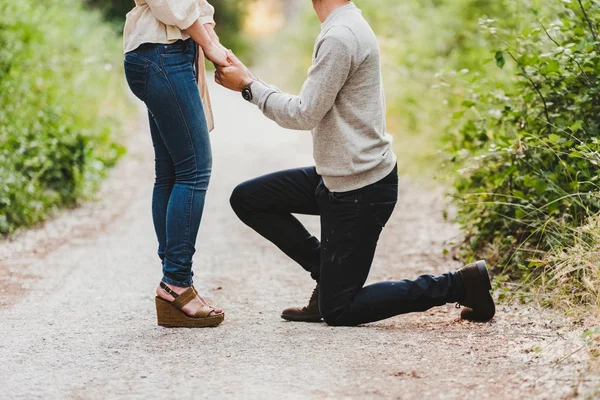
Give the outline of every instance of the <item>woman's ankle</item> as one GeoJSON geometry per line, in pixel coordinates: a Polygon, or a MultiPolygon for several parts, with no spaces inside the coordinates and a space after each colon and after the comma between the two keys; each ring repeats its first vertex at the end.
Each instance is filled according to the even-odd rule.
{"type": "Polygon", "coordinates": [[[166,283],[163,281],[159,283],[156,289],[156,295],[166,300],[173,301],[177,297],[173,295],[173,291],[177,295],[179,295],[186,291],[189,287],[178,286],[166,283]]]}

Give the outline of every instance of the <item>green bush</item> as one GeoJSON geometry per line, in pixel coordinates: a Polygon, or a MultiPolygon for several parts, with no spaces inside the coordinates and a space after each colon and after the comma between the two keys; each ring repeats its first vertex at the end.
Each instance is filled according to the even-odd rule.
{"type": "Polygon", "coordinates": [[[118,125],[124,90],[120,64],[121,54],[118,39],[102,23],[98,15],[84,11],[78,0],[57,0],[50,2],[0,0],[0,234],[12,233],[17,227],[34,224],[42,220],[56,207],[73,205],[79,197],[90,195],[97,186],[108,167],[112,166],[123,152],[123,148],[114,142],[114,130],[118,125]]]}
{"type": "Polygon", "coordinates": [[[511,272],[532,273],[547,251],[567,246],[576,235],[576,229],[600,211],[598,164],[600,160],[598,136],[600,132],[600,65],[599,44],[595,29],[600,13],[600,5],[589,1],[571,2],[554,1],[544,3],[545,10],[553,10],[546,18],[535,18],[539,13],[533,1],[519,1],[522,10],[535,17],[520,30],[502,27],[502,21],[483,21],[481,26],[495,44],[497,67],[504,68],[510,63],[513,71],[511,84],[501,86],[492,80],[477,75],[465,76],[462,86],[464,93],[463,110],[455,115],[461,126],[450,136],[455,164],[462,168],[455,182],[456,198],[459,209],[459,220],[465,230],[467,241],[465,248],[469,256],[484,256],[497,260],[511,272]]]}

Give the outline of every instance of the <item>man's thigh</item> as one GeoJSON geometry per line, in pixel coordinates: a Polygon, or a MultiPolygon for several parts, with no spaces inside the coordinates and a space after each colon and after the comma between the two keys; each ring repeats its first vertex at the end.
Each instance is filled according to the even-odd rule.
{"type": "Polygon", "coordinates": [[[292,213],[314,215],[319,215],[319,209],[316,200],[315,192],[321,178],[317,173],[315,167],[302,168],[280,171],[262,176],[245,182],[237,186],[232,195],[231,201],[233,206],[240,205],[253,211],[275,213],[292,213]]]}
{"type": "Polygon", "coordinates": [[[334,320],[347,311],[357,293],[361,291],[369,274],[380,234],[395,205],[395,195],[393,191],[388,194],[379,194],[380,190],[376,189],[373,197],[374,189],[370,188],[343,193],[332,193],[320,185],[317,195],[321,218],[321,241],[322,245],[320,279],[320,305],[323,316],[326,320],[334,320]],[[386,208],[382,210],[380,200],[390,201],[384,203],[386,208]]]}

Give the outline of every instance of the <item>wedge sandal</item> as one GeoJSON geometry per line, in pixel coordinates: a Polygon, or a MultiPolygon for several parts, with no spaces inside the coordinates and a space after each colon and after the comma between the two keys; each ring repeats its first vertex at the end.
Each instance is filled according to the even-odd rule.
{"type": "Polygon", "coordinates": [[[160,288],[175,298],[172,302],[156,296],[155,299],[158,325],[165,327],[187,327],[191,328],[210,327],[216,326],[222,323],[224,319],[224,313],[216,313],[216,309],[204,304],[192,317],[188,315],[181,309],[187,304],[193,300],[198,294],[193,286],[182,293],[178,294],[161,281],[160,288]]]}

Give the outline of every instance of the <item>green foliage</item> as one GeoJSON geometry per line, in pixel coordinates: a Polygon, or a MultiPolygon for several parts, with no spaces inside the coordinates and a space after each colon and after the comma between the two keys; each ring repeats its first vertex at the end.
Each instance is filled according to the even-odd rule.
{"type": "Polygon", "coordinates": [[[269,83],[275,84],[290,92],[298,92],[307,75],[307,70],[312,62],[312,55],[314,48],[314,43],[320,31],[320,22],[309,2],[303,4],[304,8],[296,19],[288,23],[284,29],[272,38],[267,38],[258,43],[258,48],[254,52],[260,55],[260,61],[255,72],[264,77],[273,77],[269,83]]]}
{"type": "Polygon", "coordinates": [[[455,182],[459,219],[466,233],[466,254],[472,257],[485,256],[498,260],[514,273],[528,275],[536,269],[546,252],[571,244],[577,228],[599,212],[598,180],[600,112],[600,59],[595,29],[600,13],[599,4],[590,2],[566,2],[556,0],[544,3],[548,16],[541,19],[533,1],[519,1],[520,6],[533,18],[520,29],[502,27],[502,21],[484,20],[481,26],[496,48],[495,57],[497,66],[501,68],[511,65],[510,81],[499,84],[497,79],[474,74],[468,75],[458,84],[464,91],[463,110],[457,113],[458,128],[450,137],[453,160],[462,169],[455,182]]]}
{"type": "Polygon", "coordinates": [[[232,0],[218,0],[210,3],[215,7],[215,13],[216,31],[223,45],[228,47],[238,54],[243,54],[248,51],[249,42],[244,38],[243,33],[244,18],[246,17],[246,11],[252,1],[246,0],[247,1],[232,0]]]}
{"type": "Polygon", "coordinates": [[[107,167],[111,167],[123,152],[123,148],[114,142],[114,130],[118,125],[117,117],[123,112],[123,88],[119,41],[102,23],[98,15],[85,12],[77,0],[55,0],[51,2],[0,0],[0,234],[10,233],[18,227],[34,224],[44,219],[55,207],[74,204],[79,197],[90,195],[105,173],[107,167]]]}
{"type": "Polygon", "coordinates": [[[388,106],[388,127],[395,136],[396,150],[403,170],[412,175],[440,176],[440,152],[444,136],[463,100],[465,88],[452,85],[455,80],[464,76],[485,76],[492,82],[506,82],[507,72],[499,73],[492,63],[494,55],[490,38],[481,34],[479,20],[492,17],[503,20],[507,29],[523,25],[523,10],[520,2],[489,0],[408,0],[391,4],[385,0],[366,0],[356,2],[379,37],[382,50],[383,70],[388,106]]]}
{"type": "Polygon", "coordinates": [[[134,0],[85,0],[91,7],[96,8],[102,10],[105,15],[107,19],[115,24],[117,30],[122,30],[124,23],[126,14],[131,10],[132,10],[135,5],[134,0]]]}

